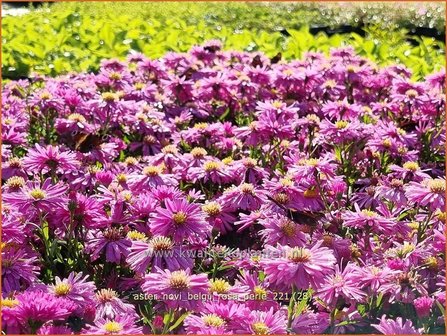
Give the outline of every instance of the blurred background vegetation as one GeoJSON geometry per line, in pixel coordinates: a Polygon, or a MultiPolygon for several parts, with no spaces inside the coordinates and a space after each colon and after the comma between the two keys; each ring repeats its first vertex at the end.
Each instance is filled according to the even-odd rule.
{"type": "Polygon", "coordinates": [[[394,63],[404,64],[412,70],[415,80],[445,65],[445,2],[395,3],[310,3],[288,2],[274,3],[266,2],[64,2],[40,6],[30,5],[28,13],[15,16],[6,14],[2,21],[2,77],[8,79],[24,78],[36,73],[54,76],[58,74],[74,71],[96,71],[102,58],[123,58],[130,52],[141,52],[152,58],[159,57],[170,51],[185,52],[192,46],[211,39],[220,39],[226,49],[261,51],[272,57],[280,51],[285,59],[300,58],[305,51],[319,51],[327,53],[331,48],[352,45],[358,53],[384,65],[394,63]]]}

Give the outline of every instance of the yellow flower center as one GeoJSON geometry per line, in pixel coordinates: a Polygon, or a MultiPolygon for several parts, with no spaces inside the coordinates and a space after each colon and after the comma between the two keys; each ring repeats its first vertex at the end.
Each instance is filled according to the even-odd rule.
{"type": "Polygon", "coordinates": [[[207,155],[207,151],[204,149],[200,147],[196,147],[191,150],[191,153],[194,158],[201,158],[207,155]]]}
{"type": "Polygon", "coordinates": [[[283,232],[286,237],[293,237],[295,234],[297,229],[297,225],[293,222],[292,221],[287,219],[287,220],[284,221],[281,227],[282,232],[283,232]]]}
{"type": "Polygon", "coordinates": [[[337,129],[345,129],[349,124],[349,122],[344,120],[340,120],[336,122],[335,125],[337,129]]]}
{"type": "Polygon", "coordinates": [[[14,189],[18,189],[24,186],[25,185],[25,181],[24,178],[18,176],[14,176],[10,178],[9,178],[6,183],[9,188],[14,189]]]}
{"type": "Polygon", "coordinates": [[[305,164],[308,166],[311,166],[316,167],[318,165],[319,161],[319,160],[315,158],[312,158],[305,160],[305,164]]]}
{"type": "Polygon", "coordinates": [[[233,158],[231,157],[227,157],[223,159],[222,158],[222,162],[226,165],[228,165],[232,163],[233,162],[233,158]]]}
{"type": "Polygon", "coordinates": [[[243,183],[241,186],[240,190],[244,193],[247,194],[253,194],[254,188],[255,187],[251,184],[247,183],[243,183]]]}
{"type": "Polygon", "coordinates": [[[298,247],[293,247],[287,254],[287,258],[292,261],[296,263],[304,263],[310,261],[311,257],[311,252],[308,250],[304,248],[298,247]]]}
{"type": "Polygon", "coordinates": [[[172,218],[175,224],[178,225],[183,225],[187,220],[187,214],[182,211],[178,211],[180,212],[174,213],[172,218]]]}
{"type": "Polygon", "coordinates": [[[409,162],[405,162],[403,166],[404,169],[409,170],[413,172],[417,171],[418,169],[419,171],[419,167],[418,163],[411,161],[407,161],[409,162]]]}
{"type": "Polygon", "coordinates": [[[168,154],[176,154],[178,151],[176,147],[174,146],[176,145],[169,145],[165,146],[162,150],[163,153],[168,154]]]}
{"type": "Polygon", "coordinates": [[[445,186],[446,182],[444,180],[440,179],[429,180],[428,184],[430,191],[434,193],[444,194],[445,193],[446,185],[445,186]]]}
{"type": "Polygon", "coordinates": [[[138,82],[134,84],[134,88],[139,91],[143,89],[145,86],[145,84],[140,82],[138,82]]]}
{"type": "Polygon", "coordinates": [[[105,101],[110,102],[117,101],[118,99],[118,95],[116,93],[110,92],[106,92],[102,93],[102,99],[105,101]]]}
{"type": "Polygon", "coordinates": [[[386,148],[390,148],[392,146],[392,142],[391,139],[385,139],[382,141],[382,145],[386,148]]]}
{"type": "Polygon", "coordinates": [[[62,296],[66,295],[70,292],[71,288],[71,285],[63,282],[61,282],[54,286],[54,293],[58,296],[62,296]]]}
{"type": "Polygon", "coordinates": [[[445,222],[446,220],[446,212],[438,211],[436,213],[437,218],[442,222],[445,222]]]}
{"type": "Polygon", "coordinates": [[[159,251],[164,251],[171,250],[173,246],[172,240],[168,237],[160,236],[155,236],[157,237],[153,237],[149,242],[149,246],[150,244],[154,250],[159,251]]]}
{"type": "Polygon", "coordinates": [[[255,298],[255,300],[266,300],[267,298],[267,291],[263,288],[259,286],[255,286],[253,290],[255,298]]]}
{"type": "Polygon", "coordinates": [[[109,321],[105,323],[103,327],[106,332],[111,333],[118,333],[123,330],[123,328],[120,323],[119,323],[115,321],[109,321]]]}
{"type": "Polygon", "coordinates": [[[44,191],[39,188],[35,188],[29,192],[29,195],[36,200],[41,200],[45,198],[46,196],[46,195],[45,191],[44,191]]]}
{"type": "Polygon", "coordinates": [[[116,178],[119,183],[123,183],[127,181],[127,177],[126,174],[122,173],[119,173],[116,177],[116,178]]]}
{"type": "Polygon", "coordinates": [[[207,326],[218,327],[222,326],[226,323],[225,322],[222,318],[215,314],[206,314],[208,315],[204,315],[202,318],[203,323],[207,326]]]}
{"type": "Polygon", "coordinates": [[[73,113],[68,116],[68,120],[84,123],[86,122],[86,120],[84,116],[78,113],[73,113]]]}
{"type": "Polygon", "coordinates": [[[285,193],[278,193],[273,196],[273,198],[277,203],[281,204],[285,204],[289,202],[289,196],[285,193]]]}
{"type": "Polygon", "coordinates": [[[328,80],[324,83],[324,87],[327,88],[334,88],[337,84],[335,80],[328,80]]]}
{"type": "Polygon", "coordinates": [[[169,283],[170,287],[174,289],[181,290],[188,288],[189,284],[189,281],[188,276],[185,271],[181,270],[180,271],[176,271],[171,273],[171,278],[169,279],[169,283]]]}
{"type": "Polygon", "coordinates": [[[19,304],[19,301],[15,299],[7,298],[3,299],[2,298],[0,305],[3,307],[13,308],[19,304]]]}
{"type": "Polygon", "coordinates": [[[362,213],[367,217],[368,217],[372,218],[377,216],[377,213],[373,211],[364,209],[363,211],[362,209],[362,213]]]}
{"type": "Polygon", "coordinates": [[[143,174],[147,176],[151,176],[152,177],[160,175],[162,172],[162,168],[159,166],[148,166],[143,169],[143,174]]]}
{"type": "Polygon", "coordinates": [[[244,159],[243,163],[245,167],[250,168],[254,168],[256,165],[256,160],[255,160],[251,158],[248,158],[244,159]]]}
{"type": "Polygon", "coordinates": [[[418,92],[417,91],[413,89],[410,89],[405,92],[406,96],[411,97],[409,98],[414,98],[418,96],[418,92]]]}
{"type": "Polygon", "coordinates": [[[118,80],[122,79],[122,75],[120,73],[116,72],[112,72],[111,74],[110,72],[109,78],[113,80],[118,80]]]}
{"type": "Polygon", "coordinates": [[[149,145],[154,144],[158,141],[157,140],[154,136],[150,135],[146,135],[143,139],[144,143],[149,145]]]}
{"type": "Polygon", "coordinates": [[[145,241],[147,237],[146,236],[145,234],[134,230],[127,232],[127,237],[132,240],[135,241],[145,241]]]}
{"type": "Polygon", "coordinates": [[[409,228],[411,228],[413,230],[417,230],[419,227],[419,222],[414,221],[412,222],[411,222],[407,224],[409,228]]]}
{"type": "Polygon", "coordinates": [[[424,261],[424,263],[429,269],[433,271],[437,271],[439,269],[439,265],[436,257],[432,256],[427,258],[424,261]]]}
{"type": "Polygon", "coordinates": [[[281,178],[280,181],[279,181],[282,186],[287,187],[291,186],[293,185],[293,181],[289,178],[281,178]]]}
{"type": "Polygon", "coordinates": [[[209,161],[205,162],[203,167],[206,172],[217,171],[219,170],[220,166],[221,165],[217,162],[213,161],[209,161]]]}
{"type": "Polygon", "coordinates": [[[202,206],[202,210],[206,213],[211,216],[215,216],[221,213],[221,205],[216,202],[211,202],[202,206]]]}
{"type": "Polygon", "coordinates": [[[392,187],[395,188],[399,188],[403,187],[403,181],[398,179],[392,179],[391,184],[392,187]]]}
{"type": "Polygon", "coordinates": [[[114,290],[110,289],[100,289],[95,295],[99,302],[108,302],[117,297],[118,297],[117,293],[114,290]]]}
{"type": "Polygon", "coordinates": [[[204,123],[196,123],[194,126],[195,129],[203,130],[207,128],[208,124],[203,122],[204,123]]]}
{"type": "Polygon", "coordinates": [[[269,334],[269,329],[267,325],[263,322],[256,322],[252,324],[252,327],[254,334],[259,335],[265,335],[269,334]]]}
{"type": "Polygon", "coordinates": [[[210,292],[215,292],[219,294],[226,294],[230,290],[231,286],[228,282],[222,279],[217,279],[213,280],[210,280],[210,292]]]}
{"type": "Polygon", "coordinates": [[[52,96],[49,92],[45,91],[47,92],[42,92],[40,96],[41,99],[44,100],[48,100],[52,98],[52,96]]]}
{"type": "Polygon", "coordinates": [[[124,162],[128,166],[133,166],[137,164],[138,162],[138,160],[136,158],[132,157],[127,157],[124,162]]]}
{"type": "Polygon", "coordinates": [[[10,167],[13,168],[20,168],[21,166],[21,160],[18,158],[14,157],[8,160],[8,162],[10,167]]]}

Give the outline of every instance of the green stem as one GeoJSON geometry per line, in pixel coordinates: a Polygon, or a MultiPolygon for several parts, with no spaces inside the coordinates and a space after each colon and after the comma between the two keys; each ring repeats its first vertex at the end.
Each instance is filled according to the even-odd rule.
{"type": "Polygon", "coordinates": [[[290,330],[293,319],[295,304],[295,298],[296,290],[294,285],[292,285],[292,294],[289,302],[288,311],[288,318],[287,329],[290,330]]]}

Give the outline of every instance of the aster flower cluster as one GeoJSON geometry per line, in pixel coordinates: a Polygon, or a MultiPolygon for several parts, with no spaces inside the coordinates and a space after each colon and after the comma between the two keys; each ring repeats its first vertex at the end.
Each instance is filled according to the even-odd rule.
{"type": "Polygon", "coordinates": [[[347,48],[332,50],[329,56],[311,52],[296,61],[271,60],[261,53],[223,51],[219,42],[211,41],[186,53],[169,53],[157,61],[132,53],[126,61],[104,60],[98,74],[72,74],[55,78],[40,77],[4,84],[2,95],[2,328],[8,334],[134,334],[150,333],[225,334],[444,333],[445,279],[445,70],[429,76],[422,82],[412,82],[410,70],[398,65],[381,68],[347,48]]]}

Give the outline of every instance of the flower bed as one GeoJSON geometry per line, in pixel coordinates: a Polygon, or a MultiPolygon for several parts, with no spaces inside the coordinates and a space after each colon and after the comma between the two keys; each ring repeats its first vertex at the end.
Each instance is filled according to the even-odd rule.
{"type": "Polygon", "coordinates": [[[445,296],[445,123],[445,71],[433,74],[418,82],[410,81],[411,72],[402,66],[379,67],[348,48],[332,50],[330,56],[308,52],[303,60],[283,61],[280,55],[271,59],[263,54],[221,50],[220,42],[211,41],[186,53],[169,53],[159,60],[150,60],[140,54],[131,54],[126,61],[103,60],[99,74],[83,74],[9,82],[3,89],[2,147],[2,294],[2,326],[7,333],[92,334],[184,333],[247,334],[320,333],[443,333],[445,296]]]}

